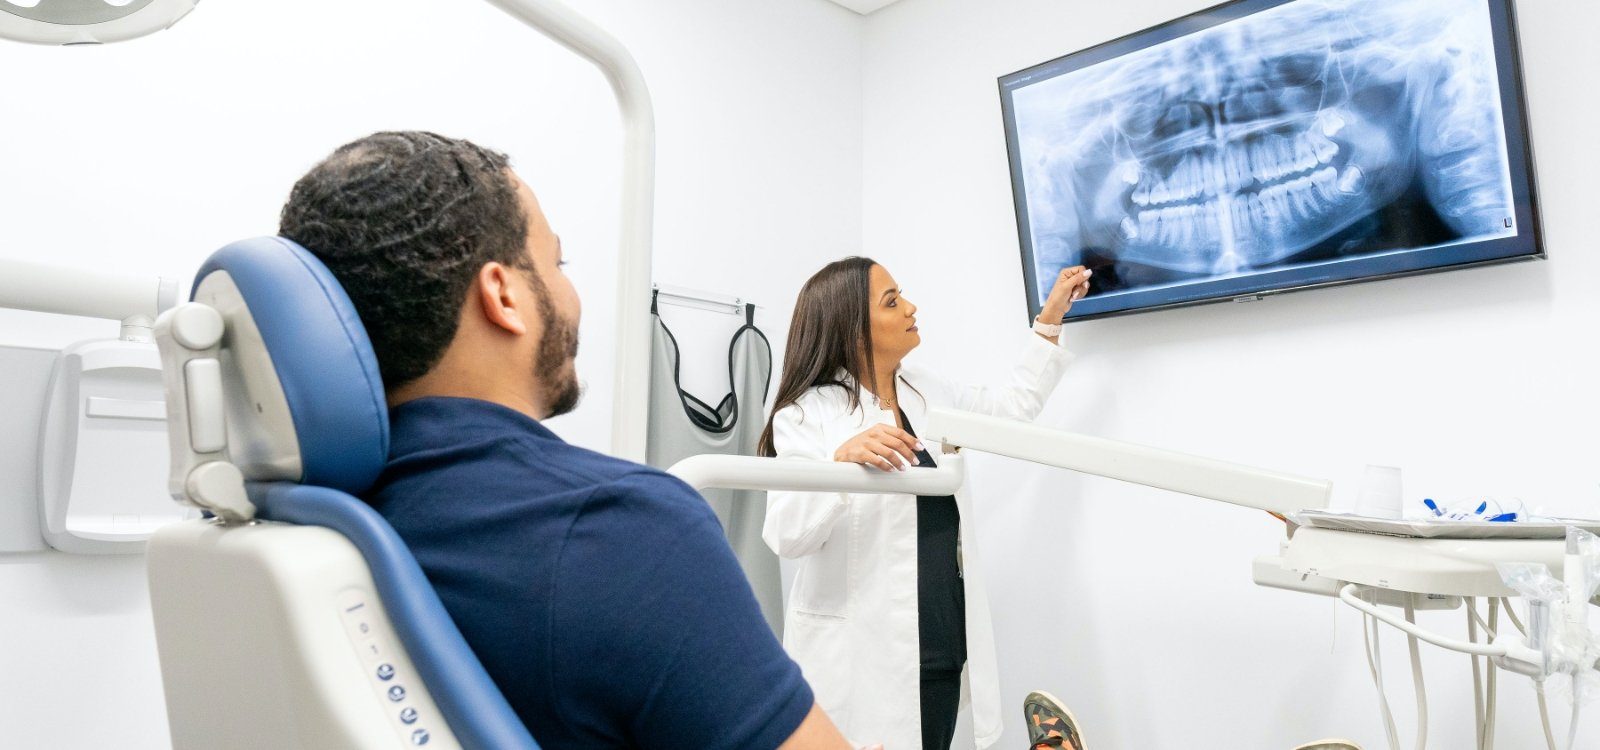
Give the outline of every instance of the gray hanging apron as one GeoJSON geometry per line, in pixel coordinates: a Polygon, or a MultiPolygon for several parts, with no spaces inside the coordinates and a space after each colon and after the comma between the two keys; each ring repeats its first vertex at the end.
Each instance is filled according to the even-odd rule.
{"type": "MultiPolygon", "coordinates": [[[[679,352],[675,338],[660,317],[653,296],[651,311],[654,322],[647,456],[648,464],[663,470],[690,456],[706,454],[754,456],[765,421],[764,405],[772,372],[772,354],[769,341],[753,324],[754,305],[745,305],[746,323],[733,335],[728,354],[730,392],[714,406],[685,391],[679,383],[679,352]]],[[[748,579],[768,623],[781,640],[783,613],[779,560],[761,538],[766,506],[764,491],[712,490],[701,491],[721,522],[731,546],[748,579]]]]}

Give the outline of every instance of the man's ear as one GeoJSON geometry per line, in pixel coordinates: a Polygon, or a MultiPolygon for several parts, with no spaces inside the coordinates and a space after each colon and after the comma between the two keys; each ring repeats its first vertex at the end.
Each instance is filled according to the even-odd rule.
{"type": "Polygon", "coordinates": [[[478,273],[476,286],[479,304],[487,321],[492,325],[516,335],[527,334],[528,328],[523,316],[532,312],[531,300],[522,292],[522,285],[515,270],[499,262],[490,262],[481,267],[478,273]]]}

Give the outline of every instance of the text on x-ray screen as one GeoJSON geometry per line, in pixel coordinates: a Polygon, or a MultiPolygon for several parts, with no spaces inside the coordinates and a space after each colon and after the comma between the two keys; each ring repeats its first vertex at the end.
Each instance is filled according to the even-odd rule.
{"type": "Polygon", "coordinates": [[[1047,293],[1059,269],[1082,263],[1096,270],[1089,302],[1132,294],[1467,244],[1518,233],[1488,0],[1297,0],[1066,72],[1037,74],[1011,85],[1014,170],[1039,299],[1047,293]]]}

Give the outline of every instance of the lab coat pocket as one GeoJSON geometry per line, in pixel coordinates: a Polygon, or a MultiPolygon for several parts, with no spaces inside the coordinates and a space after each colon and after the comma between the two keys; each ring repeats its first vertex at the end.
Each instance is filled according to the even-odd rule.
{"type": "Polygon", "coordinates": [[[817,552],[805,558],[797,574],[792,593],[794,611],[798,615],[821,619],[844,620],[848,613],[850,573],[850,532],[842,523],[817,552]]]}

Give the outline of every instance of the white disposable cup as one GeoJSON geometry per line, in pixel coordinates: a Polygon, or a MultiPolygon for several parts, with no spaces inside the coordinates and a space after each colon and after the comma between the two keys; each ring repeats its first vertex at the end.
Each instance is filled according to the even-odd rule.
{"type": "Polygon", "coordinates": [[[1368,465],[1365,470],[1355,511],[1359,515],[1375,518],[1398,519],[1403,516],[1401,471],[1399,467],[1368,465]]]}

